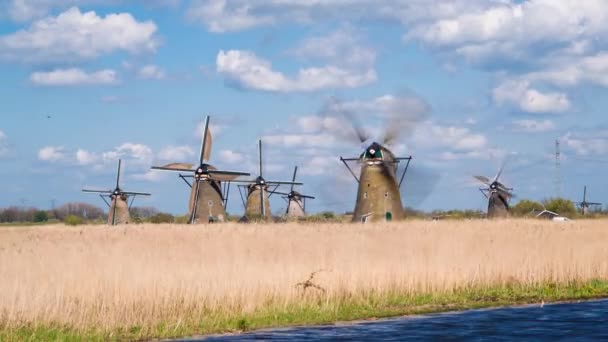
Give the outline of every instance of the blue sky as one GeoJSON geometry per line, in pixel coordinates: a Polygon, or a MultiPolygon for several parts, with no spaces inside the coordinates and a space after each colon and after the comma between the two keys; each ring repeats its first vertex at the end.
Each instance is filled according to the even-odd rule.
{"type": "MultiPolygon", "coordinates": [[[[211,163],[223,169],[256,172],[256,141],[261,137],[265,142],[267,179],[287,180],[295,165],[299,165],[303,192],[317,197],[309,210],[352,211],[356,185],[337,157],[359,155],[362,145],[345,138],[349,126],[326,111],[334,106],[353,112],[371,133],[378,137],[388,122],[403,132],[392,148],[397,154],[414,156],[404,187],[405,204],[423,210],[458,208],[484,209],[485,203],[471,175],[493,175],[503,160],[508,159],[504,180],[520,198],[544,199],[555,195],[554,140],[561,141],[561,195],[579,201],[583,186],[588,184],[590,200],[601,201],[608,195],[603,169],[608,163],[608,126],[604,121],[608,80],[608,3],[602,0],[568,1],[457,0],[432,2],[424,0],[257,1],[247,0],[188,1],[2,0],[0,4],[0,183],[0,207],[24,204],[47,208],[52,202],[82,201],[103,205],[100,199],[80,192],[81,187],[112,188],[117,158],[124,159],[123,187],[127,190],[153,192],[153,196],[135,203],[178,214],[187,211],[188,188],[175,175],[150,171],[148,167],[173,162],[194,162],[200,142],[201,121],[211,114],[214,142],[211,163]]],[[[233,191],[228,209],[233,213],[242,213],[237,191],[233,191]]],[[[271,202],[276,213],[286,206],[278,197],[271,202]]]]}

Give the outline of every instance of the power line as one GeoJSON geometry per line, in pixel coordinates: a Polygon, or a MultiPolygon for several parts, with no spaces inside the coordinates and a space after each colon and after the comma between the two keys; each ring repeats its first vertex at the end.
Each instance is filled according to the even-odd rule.
{"type": "Polygon", "coordinates": [[[561,175],[561,157],[560,144],[559,139],[556,139],[555,142],[555,194],[557,198],[561,197],[561,180],[562,182],[561,175]]]}

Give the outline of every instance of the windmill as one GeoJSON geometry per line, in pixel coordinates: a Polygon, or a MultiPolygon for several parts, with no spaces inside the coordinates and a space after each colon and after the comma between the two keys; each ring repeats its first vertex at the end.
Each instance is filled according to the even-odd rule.
{"type": "Polygon", "coordinates": [[[591,202],[587,202],[586,197],[587,190],[587,186],[584,186],[584,189],[583,198],[582,202],[576,202],[575,204],[580,207],[582,215],[587,215],[591,206],[601,206],[602,204],[603,203],[591,202]]]}
{"type": "Polygon", "coordinates": [[[130,221],[129,211],[137,195],[144,196],[150,196],[149,193],[123,191],[119,186],[121,167],[121,161],[119,158],[118,167],[115,189],[106,191],[100,190],[83,189],[82,192],[93,193],[98,193],[101,198],[109,206],[109,214],[107,224],[111,225],[122,224],[128,224],[130,221]],[[131,196],[132,198],[130,203],[128,203],[128,197],[131,196]],[[110,202],[106,201],[106,196],[110,198],[110,202]]]}
{"type": "Polygon", "coordinates": [[[249,181],[238,181],[250,184],[239,185],[239,190],[245,209],[245,219],[260,218],[266,220],[272,217],[269,199],[276,191],[280,185],[301,185],[303,183],[278,181],[266,181],[263,176],[262,140],[259,140],[258,144],[259,152],[259,175],[255,180],[249,181]],[[247,194],[246,201],[243,197],[243,193],[241,189],[245,189],[247,194]]]}
{"type": "Polygon", "coordinates": [[[499,181],[501,175],[504,169],[506,160],[505,160],[492,181],[488,177],[482,176],[475,176],[473,177],[485,185],[479,189],[488,200],[487,218],[505,218],[509,216],[509,200],[513,197],[512,188],[509,188],[499,181]]]}
{"type": "MultiPolygon", "coordinates": [[[[388,147],[393,144],[405,128],[403,124],[411,124],[407,118],[392,117],[394,122],[388,122],[387,128],[379,142],[373,140],[357,158],[346,158],[340,157],[340,159],[358,184],[357,197],[352,222],[371,222],[399,220],[405,217],[401,196],[401,187],[413,156],[403,157],[396,157],[388,147]],[[357,162],[361,168],[358,178],[348,162],[357,162]],[[399,175],[399,164],[405,163],[399,175]],[[403,122],[396,122],[399,118],[403,122]]],[[[359,144],[363,145],[370,141],[370,136],[362,126],[357,122],[352,114],[342,111],[342,116],[349,121],[359,144]]]]}
{"type": "Polygon", "coordinates": [[[212,137],[209,127],[210,117],[207,115],[205,124],[197,167],[193,168],[195,164],[185,163],[173,163],[162,166],[153,166],[151,169],[180,172],[179,176],[191,189],[189,204],[188,223],[193,224],[200,222],[209,222],[224,221],[226,214],[225,208],[227,203],[230,187],[230,183],[241,176],[246,176],[250,173],[217,170],[215,167],[204,162],[210,159],[212,144],[212,137]],[[181,173],[190,173],[185,176],[181,173]]]}
{"type": "Polygon", "coordinates": [[[315,197],[301,194],[300,192],[293,190],[296,184],[295,182],[298,168],[299,167],[295,166],[293,175],[292,180],[291,188],[289,193],[284,193],[276,191],[273,193],[283,195],[283,197],[287,202],[287,208],[285,214],[285,216],[293,218],[304,217],[306,214],[306,199],[315,199],[315,197]]]}

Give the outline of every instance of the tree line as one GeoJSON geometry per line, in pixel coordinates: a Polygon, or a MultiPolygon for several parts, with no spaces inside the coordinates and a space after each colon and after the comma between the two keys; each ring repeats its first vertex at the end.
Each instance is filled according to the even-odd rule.
{"type": "MultiPolygon", "coordinates": [[[[12,206],[0,210],[0,223],[28,223],[65,222],[69,224],[96,223],[105,223],[108,213],[101,208],[87,203],[77,202],[70,202],[49,210],[43,210],[32,207],[24,207],[12,206]]],[[[520,200],[515,204],[511,206],[511,214],[515,217],[534,217],[542,211],[547,210],[571,218],[578,218],[582,216],[572,201],[562,198],[552,198],[539,201],[524,199],[520,200]]],[[[155,208],[149,207],[133,207],[130,211],[132,223],[187,223],[186,215],[178,216],[162,212],[155,208]]],[[[410,218],[463,219],[485,218],[485,212],[480,210],[437,210],[426,212],[410,208],[405,208],[406,216],[410,218]]],[[[311,215],[301,221],[314,222],[338,222],[343,221],[344,215],[326,211],[311,215]]],[[[587,216],[591,218],[596,217],[608,217],[608,211],[601,208],[591,208],[591,210],[587,216]]],[[[240,217],[228,215],[227,221],[237,221],[240,217]]]]}

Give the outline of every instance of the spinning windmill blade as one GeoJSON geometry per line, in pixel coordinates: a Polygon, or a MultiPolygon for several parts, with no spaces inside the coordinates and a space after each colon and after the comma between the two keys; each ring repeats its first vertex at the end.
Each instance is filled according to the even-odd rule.
{"type": "Polygon", "coordinates": [[[173,163],[162,166],[153,166],[152,169],[188,173],[191,175],[179,175],[191,188],[189,221],[190,225],[196,223],[199,213],[199,207],[202,193],[206,194],[209,205],[209,219],[223,220],[228,196],[229,184],[240,176],[246,176],[250,175],[249,173],[218,170],[205,162],[210,160],[212,147],[212,136],[209,125],[211,116],[207,116],[205,122],[198,161],[198,166],[194,168],[194,164],[186,163],[173,163]],[[222,190],[220,182],[224,182],[228,184],[222,190]],[[187,178],[193,178],[192,184],[188,182],[187,178]]]}
{"type": "Polygon", "coordinates": [[[575,202],[575,204],[581,208],[581,212],[584,216],[585,215],[587,214],[590,207],[593,206],[601,206],[602,204],[603,203],[593,202],[587,202],[586,196],[587,194],[587,186],[584,186],[583,198],[582,202],[575,202]]]}
{"type": "Polygon", "coordinates": [[[512,192],[513,189],[506,186],[500,181],[500,179],[507,163],[507,158],[505,158],[502,163],[496,175],[492,181],[488,177],[482,176],[472,176],[477,180],[482,183],[485,187],[478,188],[488,200],[488,207],[487,214],[488,218],[507,217],[509,214],[509,200],[515,196],[512,192]]]}
{"type": "Polygon", "coordinates": [[[109,218],[108,220],[111,225],[116,225],[116,220],[119,203],[125,202],[126,208],[121,208],[121,211],[127,211],[122,213],[121,217],[125,218],[125,223],[129,223],[129,210],[133,203],[136,196],[150,196],[150,193],[138,192],[133,192],[123,191],[120,187],[121,161],[119,158],[115,189],[112,191],[95,190],[83,189],[82,192],[93,193],[98,193],[111,210],[111,219],[109,218]],[[130,195],[132,198],[131,203],[127,205],[127,200],[130,195]],[[108,204],[104,196],[109,196],[111,201],[108,204]]]}

